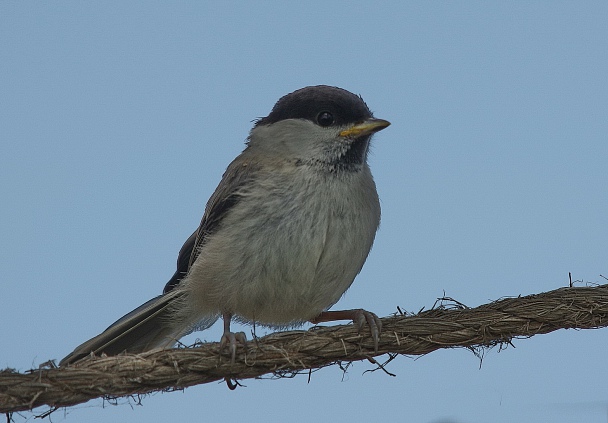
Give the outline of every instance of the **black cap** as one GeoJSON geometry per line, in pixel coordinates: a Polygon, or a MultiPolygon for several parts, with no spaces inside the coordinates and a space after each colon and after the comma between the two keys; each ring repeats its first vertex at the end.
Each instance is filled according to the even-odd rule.
{"type": "Polygon", "coordinates": [[[328,112],[333,115],[333,124],[338,126],[360,122],[373,117],[368,107],[361,97],[341,88],[323,85],[304,87],[286,95],[279,99],[268,116],[257,121],[256,125],[265,125],[288,119],[306,119],[315,122],[321,113],[328,112]]]}

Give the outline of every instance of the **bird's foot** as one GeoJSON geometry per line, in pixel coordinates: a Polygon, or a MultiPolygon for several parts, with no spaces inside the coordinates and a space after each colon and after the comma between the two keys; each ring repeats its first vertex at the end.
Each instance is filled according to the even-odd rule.
{"type": "Polygon", "coordinates": [[[374,313],[361,309],[354,309],[350,310],[330,311],[325,311],[309,321],[314,324],[331,321],[342,320],[352,320],[360,333],[366,323],[369,326],[372,338],[374,342],[374,349],[376,353],[378,350],[379,336],[382,329],[382,323],[379,317],[374,313]]]}
{"type": "Polygon", "coordinates": [[[230,330],[231,321],[232,317],[232,313],[225,312],[222,315],[224,326],[224,331],[222,337],[220,341],[220,351],[229,344],[231,355],[231,363],[234,364],[235,363],[237,343],[239,343],[245,347],[247,342],[246,336],[244,332],[239,332],[235,333],[230,330]]]}
{"type": "Polygon", "coordinates": [[[227,346],[229,346],[229,350],[231,354],[231,361],[234,365],[236,356],[237,344],[242,344],[240,345],[246,346],[247,340],[246,336],[244,332],[239,332],[235,333],[230,331],[225,331],[222,336],[220,343],[220,350],[222,350],[227,346]]]}

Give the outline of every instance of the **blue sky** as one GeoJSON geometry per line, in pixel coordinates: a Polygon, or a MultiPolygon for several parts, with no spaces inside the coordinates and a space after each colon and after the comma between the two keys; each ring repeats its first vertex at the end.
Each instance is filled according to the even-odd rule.
{"type": "MultiPolygon", "coordinates": [[[[370,161],[382,200],[383,222],[365,268],[336,308],[363,307],[385,317],[400,308],[411,311],[431,306],[444,293],[472,307],[498,298],[542,292],[567,285],[569,271],[575,280],[603,283],[608,272],[608,137],[608,5],[604,2],[251,2],[48,2],[0,2],[0,275],[1,285],[0,366],[25,370],[64,354],[158,292],[173,273],[178,250],[200,220],[206,202],[229,162],[240,152],[253,120],[266,115],[280,96],[309,84],[337,85],[362,95],[377,116],[393,123],[375,137],[370,161]]],[[[606,422],[608,411],[608,371],[605,358],[608,330],[567,331],[514,341],[515,348],[488,351],[482,363],[468,350],[442,350],[417,359],[399,357],[387,368],[398,376],[364,372],[371,365],[356,362],[345,375],[336,367],[293,379],[245,381],[247,387],[230,393],[222,383],[144,398],[142,406],[110,406],[99,400],[52,414],[53,422],[188,421],[245,418],[249,421],[403,421],[437,423],[491,422],[606,422]]],[[[193,337],[217,341],[222,333],[218,325],[193,337]]]]}

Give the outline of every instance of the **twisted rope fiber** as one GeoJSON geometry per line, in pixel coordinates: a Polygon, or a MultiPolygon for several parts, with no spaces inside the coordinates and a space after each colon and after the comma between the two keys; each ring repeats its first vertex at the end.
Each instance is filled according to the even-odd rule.
{"type": "Polygon", "coordinates": [[[445,299],[449,304],[413,315],[400,315],[382,318],[383,327],[377,353],[367,328],[360,335],[352,324],[313,328],[307,331],[278,332],[249,342],[247,349],[239,348],[236,363],[231,365],[229,355],[225,350],[220,354],[219,343],[205,343],[193,348],[183,348],[109,357],[91,357],[71,366],[58,368],[50,366],[21,373],[11,369],[0,370],[0,409],[2,413],[28,410],[44,405],[52,407],[71,406],[99,397],[110,398],[149,393],[157,391],[182,389],[189,386],[222,380],[226,377],[237,379],[255,378],[265,375],[285,376],[320,368],[337,363],[370,359],[385,354],[423,355],[441,348],[467,347],[475,350],[510,343],[513,338],[529,337],[562,329],[590,329],[608,326],[608,284],[592,287],[571,287],[523,297],[501,299],[475,308],[468,308],[450,299],[445,299]]]}

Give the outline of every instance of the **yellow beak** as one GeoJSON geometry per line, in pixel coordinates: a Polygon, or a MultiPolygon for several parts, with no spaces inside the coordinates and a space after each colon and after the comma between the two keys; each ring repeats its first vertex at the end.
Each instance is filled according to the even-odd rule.
{"type": "Polygon", "coordinates": [[[389,126],[391,122],[381,119],[369,119],[361,123],[356,124],[348,129],[342,131],[339,135],[346,138],[357,138],[363,136],[369,135],[379,131],[389,126]]]}

